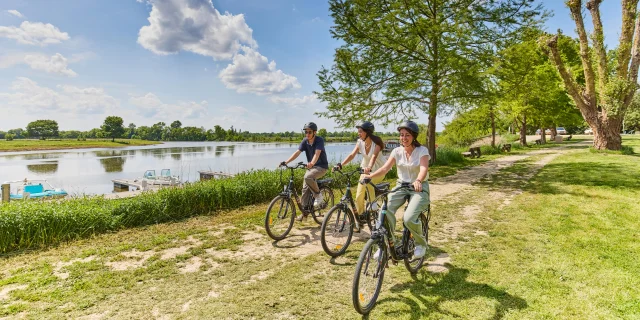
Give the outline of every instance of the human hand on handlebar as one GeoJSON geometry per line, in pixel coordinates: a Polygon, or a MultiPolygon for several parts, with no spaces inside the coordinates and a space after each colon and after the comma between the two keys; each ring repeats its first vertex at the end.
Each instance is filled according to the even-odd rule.
{"type": "Polygon", "coordinates": [[[306,166],[307,168],[308,169],[312,169],[314,166],[314,164],[310,162],[309,163],[308,162],[306,166]]]}
{"type": "Polygon", "coordinates": [[[360,181],[359,181],[360,183],[365,185],[369,183],[371,180],[372,179],[370,175],[366,174],[362,176],[360,181]]]}
{"type": "Polygon", "coordinates": [[[367,167],[363,168],[364,173],[366,174],[370,174],[371,172],[371,168],[367,167]]]}
{"type": "Polygon", "coordinates": [[[287,166],[286,165],[286,161],[282,161],[279,165],[279,167],[287,166]]]}
{"type": "Polygon", "coordinates": [[[334,172],[342,169],[342,165],[343,164],[339,163],[334,166],[332,171],[334,172]]]}

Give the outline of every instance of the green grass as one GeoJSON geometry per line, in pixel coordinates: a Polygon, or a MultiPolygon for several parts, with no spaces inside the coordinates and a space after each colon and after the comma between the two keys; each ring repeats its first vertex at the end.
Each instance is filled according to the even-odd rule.
{"type": "MultiPolygon", "coordinates": [[[[640,228],[640,163],[637,156],[591,153],[585,147],[554,159],[528,182],[534,163],[545,155],[524,159],[462,193],[432,203],[431,254],[448,253],[452,259],[445,274],[435,274],[423,269],[413,278],[401,264],[387,268],[382,293],[370,319],[608,319],[640,317],[640,246],[637,241],[640,228]],[[464,211],[471,207],[478,208],[474,217],[464,211]],[[461,222],[462,226],[454,234],[451,227],[461,222]],[[513,196],[514,189],[523,193],[513,196]]],[[[274,242],[264,236],[263,222],[266,203],[230,210],[221,210],[214,216],[201,216],[181,221],[144,226],[74,241],[51,249],[15,253],[0,260],[0,288],[19,285],[27,286],[9,292],[0,309],[0,314],[15,317],[21,314],[31,318],[77,318],[81,316],[105,314],[105,318],[145,318],[166,315],[171,318],[276,318],[347,319],[360,318],[351,305],[350,295],[354,266],[363,242],[354,242],[344,257],[330,259],[321,251],[303,252],[317,245],[317,225],[312,220],[295,224],[291,235],[286,241],[274,242]],[[125,254],[134,250],[149,253],[149,257],[137,268],[121,271],[112,270],[107,263],[130,260],[125,254]],[[185,244],[191,239],[197,240],[188,250],[169,259],[162,259],[164,252],[185,244]],[[204,262],[199,271],[187,274],[180,271],[184,264],[197,258],[204,262]],[[254,246],[255,257],[229,257],[225,253],[241,250],[246,246],[254,246]],[[263,236],[246,243],[244,236],[257,234],[263,236]],[[69,276],[62,280],[55,273],[64,272],[69,276]],[[60,261],[69,263],[57,271],[60,261]],[[84,263],[78,260],[93,257],[84,263]]]]}
{"type": "Polygon", "coordinates": [[[107,148],[131,146],[160,144],[160,142],[154,141],[149,141],[133,139],[116,139],[114,143],[109,139],[89,139],[85,141],[79,141],[74,139],[54,140],[40,140],[17,139],[10,141],[0,140],[0,152],[5,151],[21,151],[44,150],[67,149],[90,148],[107,148]]]}

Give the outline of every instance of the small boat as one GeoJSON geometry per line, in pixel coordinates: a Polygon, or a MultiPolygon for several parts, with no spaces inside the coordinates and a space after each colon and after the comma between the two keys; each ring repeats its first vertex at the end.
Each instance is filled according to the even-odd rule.
{"type": "Polygon", "coordinates": [[[159,185],[175,185],[180,183],[180,176],[171,175],[170,169],[162,169],[160,177],[155,175],[155,170],[149,170],[145,171],[144,176],[143,174],[142,180],[146,181],[149,184],[154,185],[158,184],[159,185]]]}
{"type": "Polygon", "coordinates": [[[69,194],[64,190],[60,188],[56,188],[50,184],[47,180],[30,180],[25,178],[24,180],[3,182],[10,185],[15,184],[16,188],[10,192],[10,199],[14,200],[39,199],[49,199],[66,197],[69,194]]]}
{"type": "Polygon", "coordinates": [[[401,146],[398,140],[387,140],[383,142],[385,147],[383,151],[384,152],[390,152],[394,149],[400,146],[401,146]]]}

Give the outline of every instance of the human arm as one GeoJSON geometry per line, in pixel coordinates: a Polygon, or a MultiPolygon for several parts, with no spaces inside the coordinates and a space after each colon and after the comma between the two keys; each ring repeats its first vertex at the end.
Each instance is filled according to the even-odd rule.
{"type": "Polygon", "coordinates": [[[359,151],[357,143],[353,150],[343,161],[339,163],[339,167],[342,168],[342,166],[346,165],[347,164],[351,161],[353,160],[353,159],[359,151]]]}
{"type": "Polygon", "coordinates": [[[364,169],[365,174],[369,174],[377,159],[381,151],[381,147],[379,145],[375,145],[374,152],[374,153],[370,160],[368,165],[364,169]]]}
{"type": "Polygon", "coordinates": [[[285,161],[284,162],[285,165],[296,159],[300,154],[302,152],[299,150],[297,150],[285,161]]]}
{"type": "Polygon", "coordinates": [[[374,172],[369,174],[364,175],[364,178],[373,178],[382,175],[386,174],[393,166],[395,163],[395,157],[391,156],[390,156],[382,167],[381,167],[374,172]]]}
{"type": "Polygon", "coordinates": [[[307,165],[308,170],[309,169],[313,168],[317,162],[320,156],[320,154],[324,151],[322,150],[316,150],[312,159],[307,165]]]}
{"type": "Polygon", "coordinates": [[[421,156],[420,159],[420,171],[417,178],[413,183],[414,189],[419,192],[423,191],[422,190],[422,184],[425,180],[427,176],[428,172],[430,155],[429,157],[428,153],[427,155],[421,156]]]}

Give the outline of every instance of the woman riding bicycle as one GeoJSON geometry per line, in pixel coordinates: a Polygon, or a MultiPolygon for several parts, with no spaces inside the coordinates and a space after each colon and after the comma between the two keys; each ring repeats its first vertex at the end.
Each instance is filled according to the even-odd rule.
{"type": "Polygon", "coordinates": [[[422,235],[422,226],[419,217],[420,213],[426,210],[430,204],[428,177],[428,167],[430,155],[427,148],[421,146],[417,139],[419,132],[419,127],[414,121],[406,121],[397,128],[400,134],[400,141],[402,146],[394,149],[385,164],[380,168],[369,175],[365,175],[364,178],[373,178],[384,175],[392,168],[394,164],[397,166],[398,178],[398,186],[402,183],[411,183],[415,191],[407,189],[401,189],[388,195],[388,217],[391,230],[395,230],[395,213],[398,208],[403,205],[405,196],[410,195],[409,203],[404,214],[404,223],[410,231],[414,238],[416,246],[414,253],[414,258],[419,258],[425,255],[427,247],[426,239],[422,235]]]}
{"type": "MultiPolygon", "coordinates": [[[[351,153],[339,164],[333,170],[340,169],[351,161],[358,153],[362,155],[362,160],[360,165],[364,171],[365,175],[377,170],[384,165],[386,158],[380,154],[384,148],[384,144],[381,138],[373,134],[375,129],[374,125],[368,121],[364,121],[356,126],[359,138],[356,143],[355,147],[351,153]]],[[[356,209],[359,214],[363,213],[365,209],[365,188],[368,188],[368,194],[373,198],[375,190],[373,186],[358,184],[355,200],[356,209]]],[[[384,178],[384,173],[371,180],[375,184],[380,183],[384,178]]],[[[362,174],[361,179],[365,176],[362,174]]]]}

